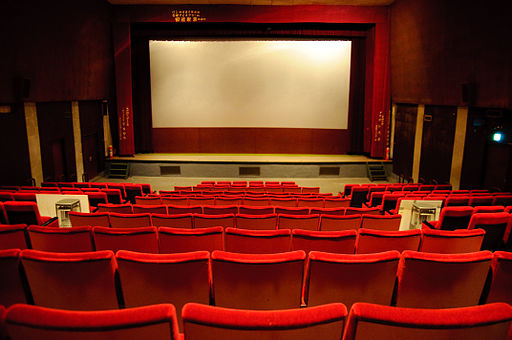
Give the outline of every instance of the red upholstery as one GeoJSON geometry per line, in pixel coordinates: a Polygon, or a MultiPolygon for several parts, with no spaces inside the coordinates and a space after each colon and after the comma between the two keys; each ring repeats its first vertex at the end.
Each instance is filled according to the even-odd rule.
{"type": "Polygon", "coordinates": [[[447,230],[440,230],[426,228],[422,230],[422,240],[420,246],[419,251],[423,252],[438,253],[465,253],[480,251],[485,232],[483,229],[464,230],[464,229],[451,231],[447,230]]]}
{"type": "Polygon", "coordinates": [[[344,323],[347,313],[346,307],[340,303],[331,304],[310,308],[264,311],[232,309],[190,303],[183,308],[184,330],[186,340],[207,340],[222,339],[226,340],[239,339],[256,339],[263,340],[280,339],[284,340],[311,339],[337,340],[341,339],[344,323]]]}
{"type": "Polygon", "coordinates": [[[168,214],[202,214],[203,210],[201,206],[182,206],[176,205],[178,206],[171,205],[166,206],[168,210],[168,214]]]}
{"type": "Polygon", "coordinates": [[[264,215],[273,214],[274,212],[274,208],[269,206],[245,206],[243,205],[239,207],[239,214],[252,215],[264,215]]]}
{"type": "Polygon", "coordinates": [[[178,214],[172,215],[156,214],[152,214],[152,220],[153,226],[158,227],[163,227],[182,228],[189,229],[193,228],[193,214],[178,214]]]}
{"type": "Polygon", "coordinates": [[[473,214],[480,213],[495,213],[504,212],[506,207],[498,205],[494,205],[492,206],[476,206],[474,207],[473,214]]]}
{"type": "Polygon", "coordinates": [[[225,250],[229,252],[257,254],[286,252],[290,251],[291,245],[291,232],[289,229],[279,230],[252,230],[232,228],[226,228],[224,237],[225,241],[225,250]]]}
{"type": "Polygon", "coordinates": [[[298,198],[297,201],[297,206],[300,207],[314,207],[323,208],[324,206],[324,199],[322,198],[298,198]]]}
{"type": "Polygon", "coordinates": [[[335,231],[314,231],[298,229],[292,230],[292,250],[303,250],[307,255],[311,251],[318,251],[336,253],[353,254],[354,252],[357,233],[355,230],[335,231]]]}
{"type": "Polygon", "coordinates": [[[23,224],[18,224],[14,225],[0,225],[0,250],[5,249],[23,249],[30,248],[25,234],[25,230],[27,226],[23,224]]]}
{"type": "Polygon", "coordinates": [[[190,206],[194,206],[195,205],[197,206],[214,205],[215,199],[214,197],[189,197],[188,200],[190,206]]]}
{"type": "Polygon", "coordinates": [[[469,204],[469,196],[455,195],[457,196],[450,196],[445,199],[444,207],[445,206],[468,206],[469,204]]]}
{"type": "Polygon", "coordinates": [[[126,307],[134,307],[162,303],[171,303],[176,306],[179,324],[182,330],[181,309],[186,303],[193,302],[209,304],[210,294],[210,255],[207,251],[203,251],[173,254],[146,254],[120,250],[116,255],[120,280],[126,307]]]}
{"type": "Polygon", "coordinates": [[[362,214],[371,215],[380,215],[381,213],[379,208],[363,208],[351,207],[347,207],[345,211],[345,215],[364,215],[362,214]]]}
{"type": "Polygon", "coordinates": [[[361,217],[358,215],[339,216],[335,215],[320,215],[319,229],[322,231],[330,231],[351,230],[355,230],[359,229],[361,217]]]}
{"type": "Polygon", "coordinates": [[[381,230],[392,231],[399,231],[402,216],[400,214],[390,215],[373,215],[363,214],[361,217],[361,228],[381,230]]]}
{"type": "Polygon", "coordinates": [[[125,183],[124,186],[126,197],[130,202],[130,203],[135,204],[135,197],[138,196],[143,196],[142,186],[139,184],[133,184],[125,183]]]}
{"type": "Polygon", "coordinates": [[[242,200],[242,196],[235,196],[231,197],[216,197],[214,202],[215,206],[238,206],[241,204],[242,200]]]}
{"type": "Polygon", "coordinates": [[[318,193],[320,192],[320,188],[318,187],[302,187],[302,193],[318,193]]]}
{"type": "Polygon", "coordinates": [[[503,212],[504,213],[477,213],[472,215],[469,223],[468,230],[480,228],[485,230],[485,235],[482,244],[482,249],[487,250],[501,250],[506,242],[510,233],[510,229],[512,225],[509,221],[511,221],[511,215],[503,212]]]}
{"type": "Polygon", "coordinates": [[[278,214],[278,229],[298,229],[311,230],[315,231],[319,230],[319,215],[298,215],[278,214]]]}
{"type": "Polygon", "coordinates": [[[312,251],[309,255],[305,295],[305,301],[309,307],[332,302],[342,302],[348,307],[357,302],[369,302],[390,305],[392,298],[400,255],[398,251],[391,251],[379,253],[359,255],[333,254],[312,251]]]}
{"type": "Polygon", "coordinates": [[[379,207],[380,211],[384,213],[384,212],[388,212],[397,209],[398,201],[401,197],[404,197],[405,192],[398,193],[394,193],[392,188],[387,187],[387,191],[393,192],[391,194],[387,194],[383,195],[381,204],[379,207]]]}
{"type": "Polygon", "coordinates": [[[0,193],[0,202],[10,201],[14,200],[13,193],[14,192],[12,192],[1,190],[0,193]]]}
{"type": "Polygon", "coordinates": [[[225,205],[221,206],[204,206],[203,209],[203,213],[207,215],[220,215],[231,214],[236,215],[238,212],[238,207],[236,206],[232,206],[225,205]]]}
{"type": "Polygon", "coordinates": [[[96,250],[110,250],[114,252],[121,250],[127,250],[148,253],[159,253],[157,234],[157,227],[125,228],[114,228],[94,227],[92,231],[96,250]]]}
{"type": "Polygon", "coordinates": [[[459,254],[449,254],[423,253],[411,251],[403,251],[398,276],[398,287],[396,301],[396,305],[400,307],[427,308],[449,308],[470,306],[478,304],[491,263],[492,253],[487,251],[459,254]]]}
{"type": "Polygon", "coordinates": [[[103,192],[87,192],[87,193],[89,204],[92,207],[97,207],[97,205],[101,203],[104,204],[109,203],[107,196],[107,194],[103,192]]]}
{"type": "Polygon", "coordinates": [[[424,309],[391,307],[364,303],[356,303],[350,311],[343,340],[368,339],[374,339],[378,333],[378,339],[386,340],[407,339],[457,339],[474,340],[485,339],[491,340],[506,339],[512,318],[512,307],[505,304],[493,304],[460,308],[442,309],[424,309]]]}
{"type": "Polygon", "coordinates": [[[277,227],[277,214],[257,215],[238,214],[236,217],[236,224],[237,228],[243,229],[260,230],[275,230],[277,227]]]}
{"type": "Polygon", "coordinates": [[[326,197],[325,199],[324,197],[324,207],[327,208],[335,208],[346,207],[350,206],[350,199],[346,198],[336,197],[330,198],[326,197]]]}
{"type": "Polygon", "coordinates": [[[214,251],[211,256],[212,260],[213,286],[215,305],[225,307],[255,309],[272,309],[299,308],[301,303],[302,282],[304,269],[304,262],[306,255],[303,251],[299,251],[271,254],[240,254],[221,251],[214,251]]]}
{"type": "Polygon", "coordinates": [[[134,228],[152,226],[151,218],[150,214],[146,213],[136,214],[130,214],[110,213],[109,216],[110,226],[113,228],[134,228]]]}
{"type": "Polygon", "coordinates": [[[358,187],[361,185],[357,184],[345,184],[344,189],[344,191],[343,196],[346,197],[350,196],[353,187],[358,187]]]}
{"type": "Polygon", "coordinates": [[[297,207],[297,199],[295,198],[284,198],[270,197],[269,200],[269,204],[270,206],[279,207],[297,207]]]}
{"type": "Polygon", "coordinates": [[[21,252],[20,256],[22,264],[26,274],[35,305],[74,310],[98,310],[118,308],[118,304],[114,279],[116,264],[113,252],[109,251],[103,251],[80,253],[55,253],[26,249],[21,252]]]}
{"type": "Polygon", "coordinates": [[[181,206],[188,206],[188,197],[161,197],[161,200],[162,204],[166,205],[181,206]]]}
{"type": "Polygon", "coordinates": [[[309,214],[309,210],[308,208],[300,207],[275,207],[275,213],[279,215],[279,214],[294,215],[305,215],[309,214]]]}
{"type": "Polygon", "coordinates": [[[108,202],[112,204],[120,204],[125,203],[122,197],[121,191],[120,189],[108,188],[102,188],[101,191],[104,192],[107,196],[108,202]]]}
{"type": "Polygon", "coordinates": [[[161,304],[136,308],[107,310],[103,311],[72,311],[27,305],[15,305],[7,310],[6,321],[12,340],[38,339],[43,340],[86,339],[108,340],[113,339],[140,339],[179,340],[179,334],[175,307],[170,304],[161,304]]]}
{"type": "MultiPolygon", "coordinates": [[[[135,204],[138,205],[162,205],[162,202],[160,197],[158,196],[136,196],[135,199],[135,204]]],[[[133,211],[136,213],[137,213],[135,210],[133,211]]]]}
{"type": "Polygon", "coordinates": [[[136,214],[146,213],[157,214],[167,214],[167,206],[165,205],[155,205],[157,204],[151,205],[147,205],[135,204],[131,207],[133,208],[133,213],[136,214]]]}
{"type": "Polygon", "coordinates": [[[471,196],[469,200],[469,205],[474,207],[477,206],[488,206],[493,204],[493,197],[490,195],[486,195],[488,196],[471,196]]]}
{"type": "Polygon", "coordinates": [[[73,212],[69,212],[69,217],[72,227],[87,226],[97,226],[110,227],[109,215],[105,212],[101,213],[91,213],[73,212]]]}
{"type": "Polygon", "coordinates": [[[382,203],[383,196],[386,194],[390,194],[390,192],[388,191],[381,191],[373,192],[372,193],[371,188],[369,192],[370,197],[369,201],[367,205],[371,207],[377,207],[381,205],[382,203]]]}
{"type": "Polygon", "coordinates": [[[13,304],[20,303],[27,303],[27,299],[19,267],[20,267],[19,259],[20,249],[7,249],[5,250],[0,250],[0,271],[1,275],[0,284],[0,304],[7,307],[13,304]]]}
{"type": "Polygon", "coordinates": [[[110,204],[98,204],[98,208],[97,212],[110,212],[122,214],[132,214],[133,212],[132,204],[131,203],[121,204],[112,204],[108,203],[110,204]]]}
{"type": "Polygon", "coordinates": [[[405,250],[412,250],[417,251],[419,247],[421,239],[421,230],[417,229],[398,231],[399,230],[391,231],[378,230],[361,228],[358,235],[356,249],[356,253],[360,254],[380,252],[394,250],[401,252],[405,250]]]}
{"type": "Polygon", "coordinates": [[[368,186],[359,186],[357,187],[353,187],[352,189],[350,199],[351,197],[350,206],[351,207],[361,208],[363,204],[367,202],[367,199],[369,188],[368,186]]]}
{"type": "Polygon", "coordinates": [[[44,218],[40,216],[37,204],[34,202],[29,202],[7,201],[3,203],[9,224],[41,225],[49,219],[48,217],[44,218]]]}
{"type": "Polygon", "coordinates": [[[223,239],[223,227],[217,227],[190,229],[161,227],[158,229],[159,239],[159,247],[160,253],[175,253],[195,251],[205,251],[222,250],[224,242],[223,239]]]}
{"type": "Polygon", "coordinates": [[[246,196],[245,198],[244,196],[242,203],[246,206],[268,206],[270,205],[269,200],[267,197],[250,197],[246,196]]]}
{"type": "Polygon", "coordinates": [[[447,230],[466,229],[469,224],[470,219],[473,212],[473,208],[468,206],[466,207],[446,207],[441,210],[439,221],[432,223],[436,229],[447,230]]]}
{"type": "Polygon", "coordinates": [[[495,195],[493,201],[493,205],[497,205],[508,206],[512,205],[512,194],[498,194],[500,195],[495,195]]]}
{"type": "Polygon", "coordinates": [[[311,208],[310,210],[310,214],[329,215],[336,215],[340,216],[341,215],[345,215],[345,207],[333,207],[329,208],[311,208]]]}
{"type": "Polygon", "coordinates": [[[16,192],[12,194],[14,200],[17,201],[25,201],[36,202],[36,193],[32,192],[16,192]]]}
{"type": "Polygon", "coordinates": [[[224,228],[231,227],[235,227],[235,219],[234,214],[213,215],[199,214],[194,214],[194,228],[204,228],[217,226],[221,226],[224,228]]]}
{"type": "MultiPolygon", "coordinates": [[[[126,198],[125,186],[124,183],[108,183],[107,186],[107,188],[112,189],[119,189],[121,194],[124,200],[124,198],[126,198]]],[[[140,194],[139,196],[141,196],[140,194]]]]}
{"type": "Polygon", "coordinates": [[[32,249],[44,251],[65,253],[78,252],[92,252],[94,249],[91,238],[91,226],[84,226],[68,228],[53,228],[37,226],[28,226],[27,231],[32,249]]]}
{"type": "Polygon", "coordinates": [[[492,265],[491,263],[492,271],[492,280],[488,294],[485,303],[498,302],[505,302],[512,305],[512,252],[496,251],[493,255],[492,265]]]}

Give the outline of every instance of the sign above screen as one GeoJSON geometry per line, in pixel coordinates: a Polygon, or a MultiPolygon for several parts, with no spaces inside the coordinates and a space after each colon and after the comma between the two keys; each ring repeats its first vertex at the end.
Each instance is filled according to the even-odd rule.
{"type": "Polygon", "coordinates": [[[334,129],[348,129],[351,45],[350,41],[301,40],[293,41],[272,40],[186,41],[153,41],[149,41],[153,128],[231,127],[334,129]]]}

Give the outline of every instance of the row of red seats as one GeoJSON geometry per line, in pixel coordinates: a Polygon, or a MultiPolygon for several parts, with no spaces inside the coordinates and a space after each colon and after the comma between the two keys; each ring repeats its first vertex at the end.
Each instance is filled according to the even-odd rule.
{"type": "MultiPolygon", "coordinates": [[[[60,337],[69,338],[131,338],[161,340],[178,340],[184,338],[188,340],[281,339],[365,340],[375,339],[377,334],[379,339],[479,339],[498,340],[507,339],[512,322],[512,306],[502,303],[451,309],[424,309],[392,307],[366,303],[358,303],[352,306],[348,315],[346,305],[337,303],[308,308],[264,311],[240,309],[230,309],[188,302],[183,308],[182,313],[184,326],[181,335],[177,325],[178,318],[174,304],[164,304],[100,312],[60,310],[20,304],[9,308],[5,314],[8,331],[13,340],[37,339],[42,340],[54,340],[60,337]]],[[[4,308],[0,306],[0,318],[4,313],[4,308]]]]}
{"type": "Polygon", "coordinates": [[[511,278],[512,254],[507,252],[479,252],[459,254],[442,254],[405,251],[401,254],[397,251],[356,255],[310,252],[309,257],[302,251],[271,254],[241,254],[222,251],[206,251],[172,254],[151,254],[126,251],[102,251],[82,253],[56,253],[33,250],[0,250],[0,262],[5,279],[1,281],[0,303],[7,306],[17,303],[32,303],[39,306],[77,310],[101,310],[140,306],[168,302],[175,304],[179,309],[189,301],[230,308],[263,309],[282,309],[316,306],[339,301],[350,308],[354,303],[365,302],[411,308],[456,308],[494,302],[512,303],[511,278]]]}
{"type": "Polygon", "coordinates": [[[126,250],[151,253],[173,253],[208,250],[206,251],[223,250],[240,253],[276,253],[294,250],[315,251],[350,254],[374,253],[383,251],[394,250],[402,251],[409,250],[438,253],[458,253],[481,251],[485,235],[484,229],[449,231],[425,229],[417,229],[401,231],[386,231],[362,228],[358,230],[353,230],[322,232],[298,229],[266,230],[252,230],[216,227],[193,229],[185,229],[164,227],[112,228],[86,226],[67,228],[54,228],[20,225],[0,225],[0,249],[20,248],[57,252],[85,252],[97,250],[126,250]]]}

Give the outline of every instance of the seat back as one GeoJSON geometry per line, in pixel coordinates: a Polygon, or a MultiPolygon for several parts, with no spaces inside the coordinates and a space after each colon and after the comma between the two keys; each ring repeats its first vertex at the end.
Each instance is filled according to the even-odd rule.
{"type": "Polygon", "coordinates": [[[131,203],[121,204],[100,204],[102,203],[98,204],[98,208],[97,212],[109,212],[123,214],[132,214],[133,212],[132,204],[131,203]]]}
{"type": "Polygon", "coordinates": [[[165,205],[155,205],[157,204],[152,205],[148,205],[134,204],[133,207],[132,205],[134,214],[148,213],[153,214],[153,213],[160,214],[167,214],[167,206],[165,205]]]}
{"type": "Polygon", "coordinates": [[[140,205],[162,205],[162,202],[160,196],[136,196],[135,199],[135,204],[140,205]]]}
{"type": "Polygon", "coordinates": [[[250,215],[264,215],[273,214],[274,212],[274,207],[268,206],[247,206],[243,205],[239,207],[239,214],[250,215]]]}
{"type": "Polygon", "coordinates": [[[298,215],[278,214],[278,229],[289,229],[293,230],[296,229],[300,229],[316,231],[319,229],[319,215],[298,215]]]}
{"type": "Polygon", "coordinates": [[[451,308],[477,305],[483,290],[487,275],[489,271],[492,257],[492,253],[488,251],[460,254],[449,254],[423,253],[411,251],[403,251],[398,276],[398,286],[396,300],[396,305],[400,307],[423,308],[451,308]]]}
{"type": "Polygon", "coordinates": [[[68,216],[73,227],[86,226],[97,226],[110,227],[109,217],[108,213],[88,213],[76,212],[70,211],[68,216]]]}
{"type": "Polygon", "coordinates": [[[351,196],[350,207],[356,207],[361,208],[363,204],[367,202],[367,198],[369,189],[367,186],[361,186],[357,187],[353,187],[351,192],[351,196]]]}
{"type": "Polygon", "coordinates": [[[417,251],[419,247],[421,239],[421,231],[417,229],[398,231],[390,231],[370,229],[361,228],[359,231],[356,248],[356,253],[360,254],[380,252],[394,250],[401,252],[405,250],[412,250],[417,251]]]}
{"type": "Polygon", "coordinates": [[[359,255],[335,254],[312,251],[309,255],[308,261],[305,292],[304,297],[308,306],[320,305],[337,301],[341,301],[349,307],[358,302],[369,302],[387,305],[391,304],[400,254],[396,251],[359,255]]]}
{"type": "Polygon", "coordinates": [[[331,208],[311,208],[310,210],[310,214],[329,215],[336,215],[340,216],[341,215],[345,215],[345,212],[346,208],[344,207],[335,207],[331,208]]]}
{"type": "Polygon", "coordinates": [[[324,199],[324,207],[327,208],[334,208],[349,207],[350,205],[350,200],[349,198],[335,197],[332,198],[326,197],[324,199]]]}
{"type": "Polygon", "coordinates": [[[465,253],[480,251],[485,232],[483,229],[479,229],[467,230],[463,229],[451,231],[447,230],[441,230],[426,228],[422,230],[422,238],[419,250],[420,252],[441,253],[465,253]]]}
{"type": "Polygon", "coordinates": [[[7,307],[13,304],[20,303],[27,303],[31,297],[27,298],[28,291],[26,292],[24,288],[25,284],[25,279],[20,269],[20,263],[19,259],[20,249],[7,249],[3,250],[0,250],[0,271],[2,274],[2,278],[0,281],[0,305],[7,307]]]}
{"type": "Polygon", "coordinates": [[[188,201],[188,197],[184,196],[178,197],[166,196],[162,196],[161,199],[162,204],[166,205],[181,206],[187,206],[189,205],[188,201]]]}
{"type": "Polygon", "coordinates": [[[215,227],[192,229],[173,228],[165,227],[160,227],[158,230],[159,238],[159,247],[160,253],[176,253],[196,251],[207,251],[220,250],[224,249],[223,232],[223,228],[219,226],[215,227]]]}
{"type": "Polygon", "coordinates": [[[35,305],[74,310],[93,310],[114,309],[119,307],[114,279],[116,264],[113,252],[109,251],[101,251],[81,253],[57,253],[26,249],[21,252],[20,258],[27,277],[28,283],[35,305]]]}
{"type": "Polygon", "coordinates": [[[355,230],[359,229],[361,217],[358,215],[339,216],[337,215],[320,215],[319,230],[322,231],[332,231],[351,230],[355,230]]]}
{"type": "Polygon", "coordinates": [[[512,219],[510,214],[504,212],[500,213],[477,213],[472,215],[468,227],[469,230],[477,228],[484,229],[485,233],[481,249],[486,250],[499,250],[503,249],[507,238],[506,239],[507,230],[509,232],[512,219]]]}
{"type": "Polygon", "coordinates": [[[242,254],[219,251],[214,251],[211,256],[212,260],[213,290],[216,305],[224,307],[254,309],[274,309],[299,308],[301,303],[302,284],[304,268],[305,253],[301,251],[271,254],[242,254]]]}
{"type": "Polygon", "coordinates": [[[275,253],[287,252],[290,251],[291,244],[291,231],[287,229],[281,230],[252,230],[233,228],[226,228],[224,238],[225,245],[224,249],[229,252],[254,254],[275,253]]]}
{"type": "Polygon", "coordinates": [[[279,207],[297,207],[297,200],[298,199],[289,197],[290,198],[271,197],[270,196],[269,201],[270,206],[279,207]]]}
{"type": "Polygon", "coordinates": [[[85,226],[66,228],[43,227],[39,226],[30,226],[26,229],[33,249],[44,251],[53,252],[69,253],[74,252],[92,252],[94,249],[91,238],[91,226],[85,226]]]}
{"type": "Polygon", "coordinates": [[[109,219],[111,228],[130,228],[147,227],[152,225],[150,213],[130,214],[109,213],[109,219]]]}
{"type": "Polygon", "coordinates": [[[7,201],[3,203],[9,224],[16,224],[37,225],[41,225],[43,222],[41,217],[36,203],[27,201],[7,201]]]}
{"type": "Polygon", "coordinates": [[[107,195],[107,199],[109,203],[114,204],[119,204],[123,203],[123,200],[120,189],[110,188],[101,188],[101,191],[105,193],[107,195]]]}
{"type": "Polygon", "coordinates": [[[200,206],[187,206],[173,205],[169,205],[167,206],[168,214],[172,215],[177,214],[202,214],[204,209],[200,206]]]}
{"type": "Polygon", "coordinates": [[[139,184],[126,184],[125,183],[124,188],[126,195],[126,199],[130,201],[130,203],[135,204],[136,202],[135,197],[139,196],[143,196],[142,186],[139,184]]]}
{"type": "Polygon", "coordinates": [[[221,226],[224,228],[231,227],[235,227],[235,219],[234,214],[211,215],[203,214],[194,214],[194,228],[204,228],[217,226],[221,226]]]}
{"type": "Polygon", "coordinates": [[[106,310],[102,311],[73,311],[26,305],[17,305],[7,310],[6,321],[12,340],[33,339],[51,339],[55,340],[74,339],[95,339],[99,340],[122,339],[148,339],[179,340],[179,334],[175,307],[169,303],[135,308],[106,310]]]}
{"type": "Polygon", "coordinates": [[[392,231],[399,231],[402,216],[400,214],[390,215],[373,215],[363,214],[361,217],[361,228],[370,229],[392,231]]]}
{"type": "Polygon", "coordinates": [[[181,331],[182,330],[181,311],[184,305],[191,302],[210,304],[210,254],[206,251],[193,252],[174,254],[146,254],[120,250],[116,255],[120,280],[126,307],[134,307],[164,303],[172,303],[176,308],[181,331]]]}
{"type": "Polygon", "coordinates": [[[505,302],[512,305],[512,252],[496,251],[493,255],[492,265],[491,263],[492,271],[492,281],[490,285],[488,294],[484,298],[484,303],[501,302],[505,302]]]}
{"type": "Polygon", "coordinates": [[[231,214],[236,215],[238,212],[238,207],[236,206],[230,205],[232,206],[226,205],[217,205],[213,206],[204,206],[203,209],[203,213],[206,215],[220,215],[231,214]]]}
{"type": "Polygon", "coordinates": [[[467,229],[470,220],[473,213],[473,208],[468,206],[460,207],[446,207],[442,209],[440,215],[439,220],[437,224],[437,229],[446,230],[467,229]]]}
{"type": "Polygon", "coordinates": [[[236,224],[237,228],[243,229],[260,230],[275,230],[277,227],[277,215],[272,213],[273,214],[261,215],[256,215],[238,214],[236,217],[236,224]]]}
{"type": "Polygon", "coordinates": [[[377,333],[379,339],[385,340],[406,339],[463,339],[470,340],[487,339],[491,340],[506,339],[512,318],[512,307],[505,304],[494,304],[448,309],[435,309],[401,308],[365,303],[358,303],[352,306],[348,319],[343,340],[372,339],[377,333]]]}
{"type": "Polygon", "coordinates": [[[156,214],[151,215],[153,226],[158,227],[167,227],[178,228],[193,229],[193,214],[176,214],[172,215],[156,214]]]}
{"type": "Polygon", "coordinates": [[[345,211],[345,215],[359,215],[359,216],[364,214],[369,215],[379,215],[380,217],[381,213],[380,208],[376,207],[372,208],[363,208],[351,207],[347,207],[345,211]]]}
{"type": "Polygon", "coordinates": [[[255,340],[272,340],[319,339],[330,340],[341,339],[345,319],[347,312],[346,308],[343,304],[338,303],[309,308],[265,311],[257,310],[251,310],[231,309],[190,303],[183,308],[184,331],[186,340],[242,339],[255,340]]]}
{"type": "Polygon", "coordinates": [[[7,249],[23,249],[30,248],[30,243],[27,243],[27,239],[25,231],[27,226],[23,224],[11,225],[4,225],[0,224],[0,250],[7,249]]]}
{"type": "Polygon", "coordinates": [[[125,228],[114,228],[94,227],[92,231],[96,250],[110,250],[114,252],[121,250],[127,250],[146,253],[158,253],[157,227],[125,228]]]}
{"type": "Polygon", "coordinates": [[[307,255],[311,251],[318,251],[336,253],[353,254],[354,252],[357,233],[355,230],[335,231],[314,231],[298,229],[292,230],[292,250],[303,250],[307,255]]]}

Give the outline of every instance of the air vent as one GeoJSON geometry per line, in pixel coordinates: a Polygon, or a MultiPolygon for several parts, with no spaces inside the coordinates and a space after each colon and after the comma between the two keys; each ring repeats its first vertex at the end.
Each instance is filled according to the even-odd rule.
{"type": "Polygon", "coordinates": [[[340,167],[322,167],[322,165],[319,169],[319,176],[339,176],[340,172],[340,167]]]}
{"type": "Polygon", "coordinates": [[[239,167],[239,176],[260,176],[260,167],[239,167]]]}
{"type": "Polygon", "coordinates": [[[160,172],[161,176],[170,175],[181,175],[181,167],[179,166],[160,166],[160,172]]]}

